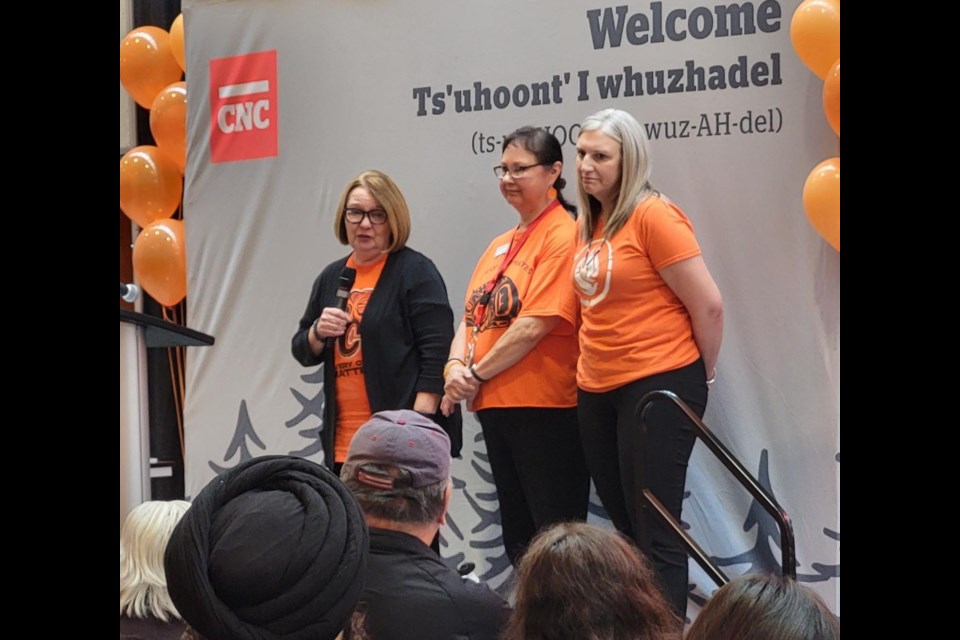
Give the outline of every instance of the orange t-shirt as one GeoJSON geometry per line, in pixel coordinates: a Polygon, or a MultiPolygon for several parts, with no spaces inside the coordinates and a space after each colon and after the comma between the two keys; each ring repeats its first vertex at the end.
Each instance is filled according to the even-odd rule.
{"type": "Polygon", "coordinates": [[[337,423],[335,437],[335,462],[343,462],[346,458],[349,445],[355,433],[372,415],[365,383],[363,357],[359,325],[367,304],[386,262],[386,253],[383,258],[372,264],[358,265],[351,254],[345,265],[356,270],[356,278],[348,298],[346,312],[351,318],[344,334],[335,341],[334,361],[336,373],[337,423]]]}
{"type": "Polygon", "coordinates": [[[611,239],[604,239],[602,225],[598,225],[592,240],[584,246],[581,242],[574,259],[573,284],[581,303],[580,356],[576,381],[580,387],[590,392],[605,392],[644,377],[677,369],[692,363],[701,357],[693,336],[689,315],[684,305],[659,274],[659,270],[681,261],[702,254],[691,223],[682,211],[664,197],[650,196],[638,205],[622,228],[611,239]]]}
{"type": "MultiPolygon", "coordinates": [[[[474,362],[479,363],[517,317],[559,317],[562,321],[518,362],[481,385],[471,409],[519,407],[576,407],[577,317],[577,299],[568,281],[575,244],[576,223],[558,201],[554,201],[526,239],[500,279],[491,296],[476,342],[474,362]]],[[[468,346],[472,339],[475,308],[485,284],[495,276],[517,233],[512,230],[495,238],[481,257],[470,280],[465,301],[468,346]]]]}

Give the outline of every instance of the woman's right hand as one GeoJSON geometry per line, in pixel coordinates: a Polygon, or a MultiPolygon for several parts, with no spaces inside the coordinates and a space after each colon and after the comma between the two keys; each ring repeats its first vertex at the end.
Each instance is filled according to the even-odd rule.
{"type": "Polygon", "coordinates": [[[461,400],[473,398],[479,389],[480,382],[472,375],[467,367],[459,364],[455,364],[451,368],[447,376],[444,388],[446,396],[457,402],[461,400]]]}
{"type": "Polygon", "coordinates": [[[322,338],[337,337],[343,335],[348,324],[351,320],[350,316],[344,311],[335,307],[326,307],[323,310],[316,325],[317,331],[322,338]]]}

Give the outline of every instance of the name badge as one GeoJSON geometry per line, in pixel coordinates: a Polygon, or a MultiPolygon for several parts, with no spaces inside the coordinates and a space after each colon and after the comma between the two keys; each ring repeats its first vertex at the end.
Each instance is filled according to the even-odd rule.
{"type": "Polygon", "coordinates": [[[494,257],[498,257],[505,254],[509,249],[511,243],[505,243],[497,248],[495,251],[494,257]]]}

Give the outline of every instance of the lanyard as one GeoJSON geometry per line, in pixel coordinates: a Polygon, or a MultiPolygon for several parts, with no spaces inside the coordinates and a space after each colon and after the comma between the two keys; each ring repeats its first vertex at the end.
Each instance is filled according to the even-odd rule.
{"type": "Polygon", "coordinates": [[[473,363],[474,352],[477,335],[484,319],[490,299],[499,281],[502,277],[506,269],[516,256],[527,239],[536,227],[554,207],[559,205],[556,198],[546,209],[531,222],[519,237],[514,236],[511,240],[510,246],[495,275],[484,286],[473,315],[473,328],[467,356],[467,366],[473,363]]]}

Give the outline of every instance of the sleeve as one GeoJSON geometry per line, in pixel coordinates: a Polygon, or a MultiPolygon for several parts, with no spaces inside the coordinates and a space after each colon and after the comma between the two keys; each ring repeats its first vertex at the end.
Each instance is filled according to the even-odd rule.
{"type": "Polygon", "coordinates": [[[314,321],[319,316],[323,309],[322,290],[322,283],[326,270],[315,279],[306,308],[299,322],[299,328],[293,336],[291,344],[292,356],[303,366],[312,366],[321,364],[324,360],[322,352],[319,356],[313,354],[308,341],[308,333],[311,329],[314,321]]]}
{"type": "Polygon", "coordinates": [[[453,313],[449,303],[445,283],[433,262],[421,255],[417,268],[409,270],[410,276],[405,290],[406,308],[414,340],[414,346],[417,351],[420,368],[415,391],[442,394],[444,385],[443,369],[453,337],[453,313]]]}
{"type": "Polygon", "coordinates": [[[558,316],[563,319],[568,326],[564,329],[558,328],[554,333],[566,334],[576,329],[577,300],[576,293],[571,283],[573,259],[575,247],[575,225],[567,224],[549,228],[539,254],[536,258],[534,273],[522,301],[522,307],[519,317],[541,317],[558,316]]]}
{"type": "Polygon", "coordinates": [[[464,580],[464,586],[469,593],[472,601],[470,620],[471,627],[476,632],[470,637],[480,640],[498,640],[502,631],[509,619],[512,609],[509,604],[493,591],[485,584],[477,584],[464,580]]]}
{"type": "Polygon", "coordinates": [[[658,271],[675,263],[700,255],[701,251],[691,222],[682,211],[672,204],[657,198],[646,209],[640,219],[640,234],[643,245],[652,264],[658,271]]]}

